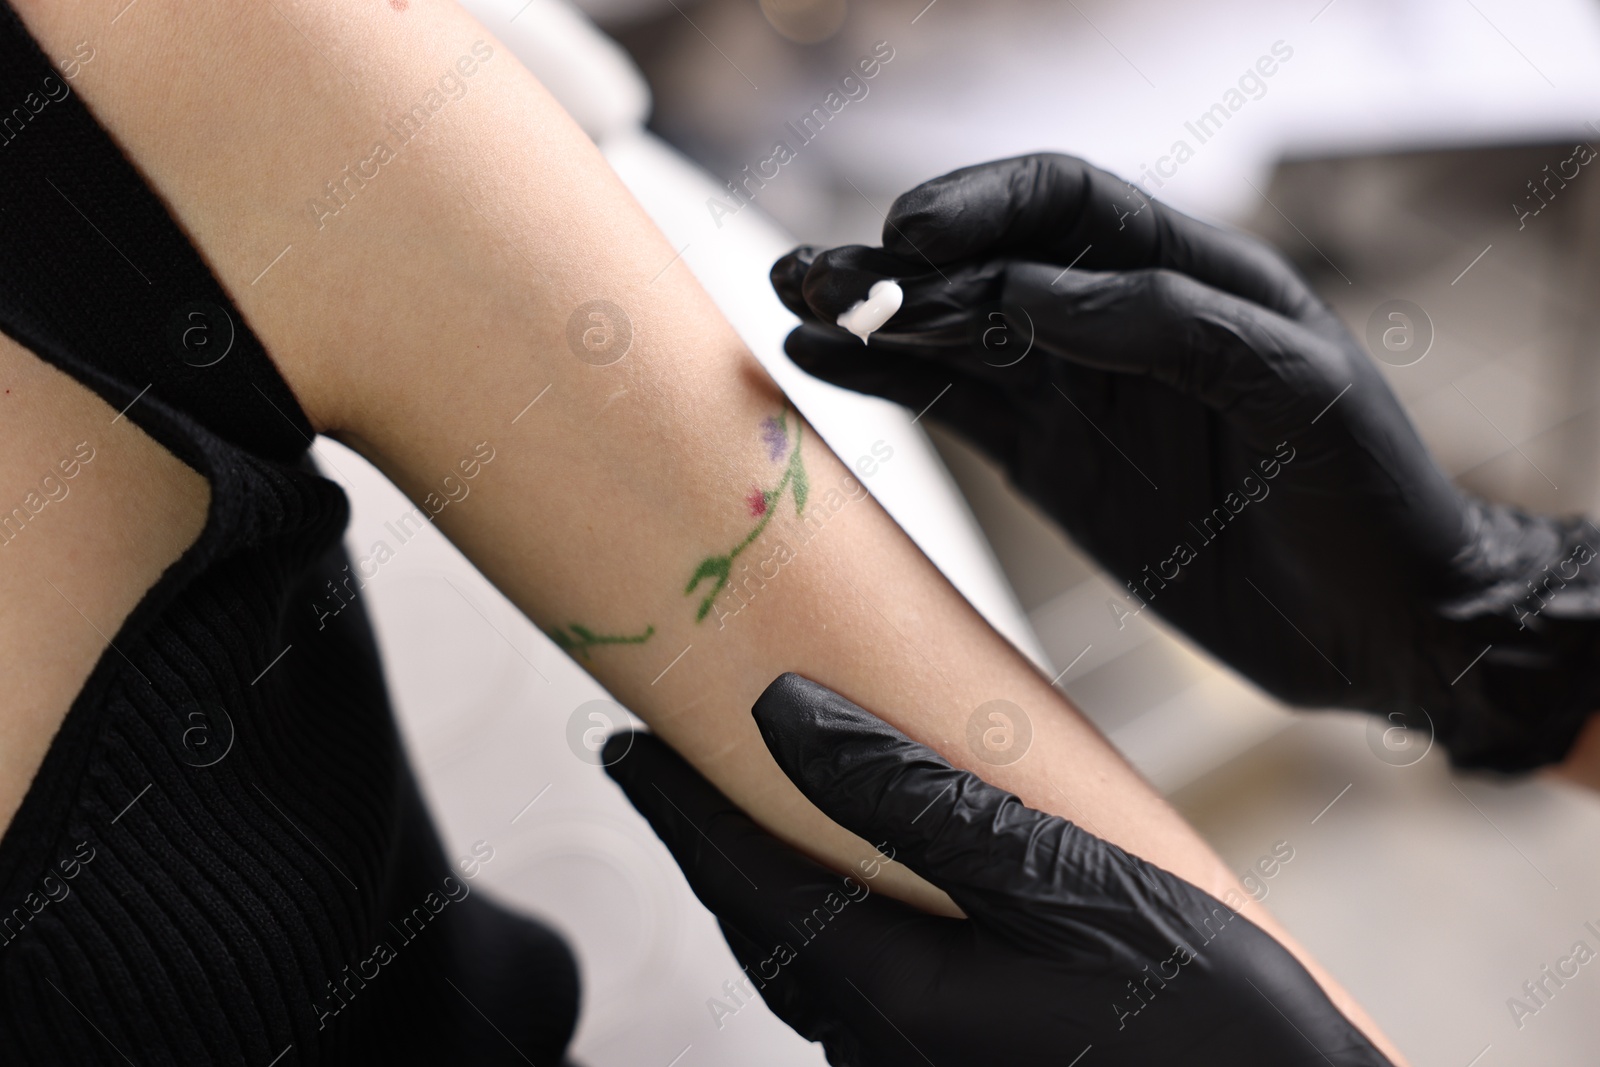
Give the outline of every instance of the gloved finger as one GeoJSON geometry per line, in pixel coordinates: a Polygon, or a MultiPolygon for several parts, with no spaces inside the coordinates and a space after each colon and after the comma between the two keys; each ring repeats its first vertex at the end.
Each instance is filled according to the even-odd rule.
{"type": "Polygon", "coordinates": [[[998,930],[1016,943],[1087,944],[1110,929],[1143,928],[1144,902],[1158,898],[1168,913],[1178,910],[1184,884],[1061,818],[1027,807],[1016,796],[984,782],[828,688],[791,672],[776,679],[755,702],[753,714],[770,751],[786,774],[819,809],[845,828],[872,841],[887,841],[895,850],[894,858],[949,894],[972,921],[998,930]],[[1084,921],[1061,923],[1063,912],[1084,921]]]}
{"type": "Polygon", "coordinates": [[[1064,276],[1049,264],[1018,263],[1007,269],[1003,301],[1007,316],[1034,329],[1039,346],[1072,362],[1102,370],[1147,376],[1200,401],[1218,412],[1252,443],[1267,448],[1289,435],[1306,431],[1341,393],[1358,382],[1370,389],[1371,369],[1342,348],[1264,307],[1169,269],[1110,273],[1072,272],[1064,276]]]}
{"type": "MultiPolygon", "coordinates": [[[[807,312],[802,316],[835,327],[840,316],[866,297],[874,284],[882,280],[894,280],[908,296],[913,289],[930,288],[941,281],[938,272],[924,264],[907,262],[882,250],[859,245],[847,245],[814,253],[800,281],[800,296],[807,312]]],[[[991,269],[988,282],[998,296],[998,273],[991,269]]],[[[901,309],[888,322],[899,324],[904,321],[901,309]]],[[[790,266],[785,284],[792,284],[794,266],[790,266]]],[[[966,285],[980,284],[976,278],[966,285]]]]}
{"type": "Polygon", "coordinates": [[[942,360],[930,359],[922,350],[887,343],[862,346],[854,336],[841,340],[836,332],[816,325],[802,325],[791,332],[785,343],[786,352],[797,366],[814,376],[851,390],[884,398],[952,428],[1003,465],[1015,462],[1021,428],[1015,402],[998,386],[942,360]]]}
{"type": "Polygon", "coordinates": [[[697,897],[723,924],[735,928],[750,942],[765,948],[760,958],[780,967],[789,965],[799,930],[810,936],[797,967],[818,969],[824,974],[857,965],[856,955],[881,936],[874,928],[892,902],[878,899],[863,879],[843,877],[807,858],[764,831],[659,738],[644,732],[623,731],[611,737],[602,751],[606,771],[669,849],[697,897]]]}
{"type": "Polygon", "coordinates": [[[1022,346],[1006,347],[1011,338],[1001,306],[1006,264],[1001,260],[979,261],[948,266],[934,271],[912,271],[876,250],[850,246],[819,253],[805,275],[802,290],[817,327],[860,344],[858,339],[835,325],[838,317],[867,295],[878,280],[895,280],[904,294],[901,306],[872,336],[869,346],[897,346],[998,384],[1015,384],[1022,375],[1042,380],[1043,370],[1037,362],[1020,366],[1015,354],[1022,346]]]}
{"type": "Polygon", "coordinates": [[[836,327],[838,316],[864,297],[875,281],[886,279],[899,280],[924,274],[935,274],[936,270],[921,262],[906,262],[880,249],[857,245],[843,246],[832,249],[822,249],[809,245],[800,245],[775,261],[768,277],[781,302],[804,323],[823,323],[836,327]],[[833,260],[834,284],[839,294],[838,300],[815,308],[807,303],[805,286],[808,277],[819,258],[826,255],[833,260]]]}
{"type": "Polygon", "coordinates": [[[960,169],[903,193],[890,208],[883,230],[883,248],[906,260],[944,264],[976,258],[1025,258],[1101,271],[1158,268],[1174,270],[1297,320],[1322,312],[1322,305],[1295,270],[1266,244],[1244,235],[1214,227],[1171,209],[1122,179],[1076,158],[1058,154],[1034,154],[960,169]]]}
{"type": "Polygon", "coordinates": [[[775,291],[787,308],[802,320],[802,326],[814,326],[860,345],[861,339],[838,325],[838,318],[867,296],[877,281],[890,280],[900,285],[905,302],[915,306],[909,310],[904,306],[871,336],[873,344],[896,339],[910,344],[958,348],[969,342],[968,309],[987,303],[997,305],[1001,265],[981,262],[945,270],[924,263],[904,261],[879,249],[853,245],[824,250],[800,245],[775,263],[769,275],[775,291]]]}
{"type": "Polygon", "coordinates": [[[804,321],[815,320],[815,315],[806,304],[803,293],[804,278],[821,249],[811,245],[800,245],[775,261],[769,273],[769,279],[776,294],[788,310],[804,321]]]}

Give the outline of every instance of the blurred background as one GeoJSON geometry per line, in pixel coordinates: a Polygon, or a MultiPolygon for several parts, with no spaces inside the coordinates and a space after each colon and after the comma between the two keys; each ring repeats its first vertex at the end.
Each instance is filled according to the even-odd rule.
{"type": "MultiPolygon", "coordinates": [[[[899,192],[954,167],[1045,148],[1084,156],[1187,212],[1264,234],[1300,265],[1359,335],[1389,301],[1408,300],[1418,342],[1403,352],[1380,352],[1389,379],[1446,469],[1471,491],[1545,510],[1600,512],[1600,383],[1593,351],[1600,275],[1600,168],[1572,164],[1578,146],[1600,142],[1600,7],[1574,0],[1225,0],[1197,5],[1145,0],[470,0],[466,4],[572,111],[795,401],[847,463],[884,441],[896,455],[867,485],[968,597],[1072,698],[1241,873],[1286,843],[1294,858],[1259,883],[1269,905],[1419,1065],[1591,1064],[1600,979],[1586,968],[1520,1023],[1507,1002],[1581,940],[1600,950],[1584,922],[1600,923],[1600,797],[1552,782],[1453,775],[1424,735],[1385,740],[1359,715],[1286,712],[1142,613],[1119,629],[1102,574],[1011,491],[990,464],[926,419],[804,379],[780,353],[791,320],[765,287],[766,266],[793,243],[878,243],[883,213],[899,192]],[[773,154],[779,140],[794,153],[745,205],[727,187],[773,154]],[[869,57],[879,68],[834,110],[825,101],[869,57]],[[829,116],[803,139],[798,124],[820,106],[829,116]],[[1196,125],[1220,103],[1228,118],[1196,125]]],[[[722,988],[739,970],[664,850],[596,766],[595,740],[628,716],[430,530],[383,570],[367,591],[413,757],[454,855],[487,841],[495,853],[478,884],[548,919],[572,939],[584,965],[585,999],[576,1053],[589,1067],[823,1064],[823,1057],[756,1004],[738,1005],[722,988]]],[[[352,453],[319,441],[324,469],[353,496],[352,548],[360,553],[411,505],[352,453]]]]}

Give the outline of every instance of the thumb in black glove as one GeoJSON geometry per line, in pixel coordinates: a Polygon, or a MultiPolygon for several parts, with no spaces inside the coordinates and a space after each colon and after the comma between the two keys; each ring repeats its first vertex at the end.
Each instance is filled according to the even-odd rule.
{"type": "Polygon", "coordinates": [[[939,918],[872,894],[870,868],[840,877],[770,837],[658,740],[648,735],[619,735],[606,746],[607,769],[670,849],[700,900],[717,916],[748,978],[777,1014],[804,1036],[822,1043],[836,1067],[1068,1064],[1092,1049],[1088,1064],[1141,1066],[1170,1060],[1197,1065],[1382,1065],[1390,1062],[1336,1009],[1310,975],[1280,944],[1226,904],[1068,822],[1026,807],[1014,796],[984,783],[823,686],[789,673],[776,680],[755,704],[754,715],[769,748],[787,775],[826,814],[949,893],[971,919],[939,918]]]}

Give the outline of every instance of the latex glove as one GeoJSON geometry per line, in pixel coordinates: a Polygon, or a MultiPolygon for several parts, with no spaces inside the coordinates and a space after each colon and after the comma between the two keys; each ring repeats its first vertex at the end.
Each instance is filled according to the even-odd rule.
{"type": "Polygon", "coordinates": [[[980,446],[1129,592],[1106,606],[1120,624],[1148,605],[1231,666],[1288,703],[1376,710],[1400,725],[1433,729],[1458,765],[1520,770],[1559,760],[1600,698],[1600,532],[1584,520],[1534,516],[1462,494],[1434,463],[1373,361],[1288,264],[1260,242],[1203,224],[1150,200],[1117,178],[1070,157],[1042,154],[956,171],[899,197],[884,223],[885,248],[798,249],[774,266],[772,283],[802,321],[786,343],[794,362],[819,377],[922,409],[980,446]],[[885,277],[903,286],[904,305],[866,345],[833,325],[835,318],[885,277]]]}
{"type": "Polygon", "coordinates": [[[950,894],[969,920],[929,915],[871,893],[872,865],[843,878],[767,835],[664,744],[648,734],[619,734],[604,749],[608,771],[670,849],[699,899],[716,915],[746,974],[713,993],[730,1015],[757,991],[784,1021],[824,1048],[835,1067],[1005,1065],[1139,1065],[1382,1065],[1391,1063],[1335,1008],[1309,974],[1275,939],[1210,895],[1059,818],[1028,808],[819,684],[785,673],[755,702],[754,716],[769,749],[794,784],[828,816],[950,894]]]}

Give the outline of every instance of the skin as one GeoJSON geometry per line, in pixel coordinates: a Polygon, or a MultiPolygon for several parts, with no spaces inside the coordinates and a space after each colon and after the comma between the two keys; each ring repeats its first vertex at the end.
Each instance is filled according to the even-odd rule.
{"type": "Polygon", "coordinates": [[[1600,713],[1590,717],[1580,732],[1566,758],[1560,763],[1544,772],[1547,777],[1600,792],[1600,713]]]}
{"type": "Polygon", "coordinates": [[[165,570],[199,535],[211,494],[202,478],[91,391],[0,334],[0,500],[6,510],[22,504],[52,474],[63,488],[0,547],[0,673],[8,680],[6,700],[0,707],[0,826],[9,825],[65,713],[118,626],[165,570]],[[86,442],[94,457],[68,479],[58,464],[86,442]]]}
{"type": "MultiPolygon", "coordinates": [[[[48,55],[64,58],[86,39],[96,51],[71,84],[164,199],[264,345],[316,429],[356,448],[420,504],[484,441],[495,449],[467,500],[441,510],[436,523],[497,586],[548,633],[577,624],[596,635],[647,640],[585,645],[577,660],[718,787],[778,836],[843,871],[870,861],[876,851],[820,815],[775,767],[748,715],[752,701],[779,672],[798,671],[883,714],[909,735],[1041,809],[1062,815],[1226,900],[1297,953],[1342,1009],[1400,1064],[1404,1062],[1350,997],[1246,893],[1211,850],[1078,713],[969,607],[807,427],[800,440],[815,533],[807,533],[790,489],[732,571],[738,581],[787,543],[794,551],[735,616],[695,618],[700,596],[684,592],[699,563],[739,545],[754,525],[749,492],[775,485],[784,467],[770,459],[762,421],[791,408],[581,131],[506,49],[453,3],[217,5],[26,0],[15,6],[48,55]],[[1023,708],[1034,734],[1027,756],[1005,767],[982,762],[967,745],[968,717],[997,697],[1023,708]],[[633,331],[626,357],[605,367],[577,358],[566,339],[573,310],[597,298],[621,307],[633,331]],[[493,53],[404,145],[385,124],[427,94],[481,40],[493,53]],[[336,212],[307,207],[346,166],[372,157],[377,139],[393,150],[336,212]]],[[[0,819],[9,820],[68,705],[121,619],[198,532],[207,492],[203,481],[123,420],[74,500],[50,516],[58,531],[26,546],[27,571],[53,575],[98,629],[18,566],[1,567],[0,665],[29,680],[28,699],[1,710],[0,819]],[[133,513],[153,536],[121,535],[133,513]]],[[[113,411],[12,345],[0,370],[28,383],[33,435],[0,443],[3,501],[113,411]]],[[[957,913],[945,895],[893,864],[877,877],[883,891],[935,911],[957,913]]]]}

